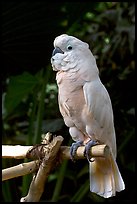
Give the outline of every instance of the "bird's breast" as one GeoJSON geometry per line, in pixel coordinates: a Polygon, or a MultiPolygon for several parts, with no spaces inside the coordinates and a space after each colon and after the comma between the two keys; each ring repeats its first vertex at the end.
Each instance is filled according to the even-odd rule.
{"type": "Polygon", "coordinates": [[[60,72],[57,76],[58,92],[59,98],[59,102],[60,112],[62,113],[63,117],[68,119],[68,118],[74,121],[81,118],[81,114],[83,109],[85,105],[85,101],[84,97],[82,81],[81,80],[78,76],[72,74],[67,74],[64,72],[60,72]]]}

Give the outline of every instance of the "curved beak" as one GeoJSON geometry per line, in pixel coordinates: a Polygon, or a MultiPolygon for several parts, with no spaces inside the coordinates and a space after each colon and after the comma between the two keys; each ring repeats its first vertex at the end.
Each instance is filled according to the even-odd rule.
{"type": "Polygon", "coordinates": [[[57,53],[65,54],[64,53],[59,47],[57,47],[53,50],[52,55],[52,57],[57,53]]]}

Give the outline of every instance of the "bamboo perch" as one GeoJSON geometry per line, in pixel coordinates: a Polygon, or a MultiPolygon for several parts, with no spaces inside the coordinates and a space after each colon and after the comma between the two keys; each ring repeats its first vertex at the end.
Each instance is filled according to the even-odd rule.
{"type": "MultiPolygon", "coordinates": [[[[29,150],[30,150],[34,147],[33,146],[29,146],[13,145],[15,146],[7,145],[2,145],[2,158],[6,158],[23,159],[27,157],[28,156],[26,156],[29,150]]],[[[98,145],[91,147],[91,153],[92,157],[106,157],[109,153],[109,147],[105,144],[101,144],[103,145],[98,145]]],[[[70,159],[70,147],[66,146],[61,146],[60,149],[60,153],[62,158],[65,159],[70,159]]],[[[83,146],[80,147],[79,146],[76,152],[76,159],[85,159],[84,154],[85,147],[83,146]]],[[[30,157],[31,159],[31,154],[30,157]]],[[[38,159],[38,154],[37,157],[38,159]]]]}
{"type": "MultiPolygon", "coordinates": [[[[64,137],[60,136],[54,137],[52,141],[50,143],[51,135],[46,133],[45,137],[40,145],[28,146],[23,146],[17,145],[13,146],[3,145],[2,148],[2,157],[5,158],[12,158],[19,159],[28,158],[35,159],[35,161],[30,161],[32,162],[25,163],[12,167],[2,170],[2,179],[3,181],[9,179],[20,176],[35,172],[35,176],[34,174],[28,193],[29,194],[25,197],[21,198],[20,202],[37,202],[39,201],[44,190],[45,183],[47,179],[49,174],[52,170],[54,168],[55,168],[59,161],[61,161],[65,159],[71,159],[70,154],[70,147],[65,146],[61,146],[64,137]]],[[[98,145],[91,147],[91,157],[107,157],[110,153],[109,148],[107,145],[103,144],[102,145],[98,145]]],[[[83,159],[85,158],[84,154],[85,146],[82,146],[77,149],[75,159],[83,159]]]]}
{"type": "MultiPolygon", "coordinates": [[[[105,144],[101,144],[103,145],[98,145],[91,147],[90,152],[93,158],[94,157],[108,157],[108,156],[110,152],[109,151],[109,147],[105,144]]],[[[66,159],[71,159],[70,156],[70,147],[65,146],[61,146],[60,149],[61,158],[66,159]]],[[[80,148],[79,146],[76,152],[75,158],[78,159],[85,159],[84,153],[85,149],[85,146],[81,146],[80,148]]]]}
{"type": "Polygon", "coordinates": [[[37,175],[33,176],[33,177],[29,190],[28,195],[25,197],[21,198],[20,202],[37,202],[39,201],[42,194],[44,190],[44,186],[49,174],[54,167],[55,163],[56,165],[56,160],[57,154],[59,150],[61,144],[63,140],[63,137],[59,136],[55,138],[54,139],[51,143],[51,148],[49,154],[44,157],[42,162],[37,173],[37,175]]]}
{"type": "MultiPolygon", "coordinates": [[[[37,170],[39,166],[39,162],[37,161],[33,161],[31,162],[24,163],[13,167],[7,168],[3,170],[2,171],[2,181],[10,179],[17,177],[26,175],[36,171],[37,170]]],[[[5,146],[4,151],[3,153],[2,151],[2,155],[4,155],[4,158],[15,158],[19,159],[26,158],[27,153],[30,148],[31,150],[33,146],[29,146],[29,148],[23,148],[23,146],[21,146],[19,153],[17,153],[18,151],[19,145],[15,146],[10,146],[11,154],[11,155],[6,154],[10,151],[6,151],[6,148],[7,150],[9,146],[5,146]],[[12,151],[13,149],[17,151],[12,151]],[[17,146],[17,150],[16,148],[17,146]]],[[[109,148],[107,145],[103,144],[104,145],[98,145],[91,147],[91,153],[92,157],[107,157],[109,153],[109,148]]],[[[70,147],[65,146],[61,146],[59,151],[59,155],[58,157],[64,160],[65,159],[71,159],[70,156],[70,147]]],[[[76,152],[76,159],[85,159],[84,155],[84,151],[85,147],[83,146],[82,146],[78,148],[76,152]]],[[[31,159],[31,155],[30,153],[30,157],[31,159]]]]}
{"type": "MultiPolygon", "coordinates": [[[[2,158],[7,158],[22,159],[26,158],[29,151],[35,147],[36,147],[36,145],[32,146],[28,146],[14,145],[2,145],[2,158]]],[[[52,136],[53,135],[49,132],[46,134],[42,134],[41,138],[42,137],[41,147],[43,144],[48,145],[51,143],[49,142],[52,136]]],[[[37,145],[37,147],[40,147],[40,145],[37,145]]]]}
{"type": "Polygon", "coordinates": [[[39,162],[37,159],[36,161],[26,162],[28,163],[23,163],[13,167],[7,168],[3,170],[2,171],[2,181],[3,181],[17,177],[27,175],[25,174],[29,174],[35,172],[36,170],[39,166],[39,162]]]}
{"type": "Polygon", "coordinates": [[[26,153],[29,152],[27,151],[33,147],[34,146],[29,146],[13,145],[2,145],[2,158],[9,158],[22,159],[26,158],[26,153]]]}

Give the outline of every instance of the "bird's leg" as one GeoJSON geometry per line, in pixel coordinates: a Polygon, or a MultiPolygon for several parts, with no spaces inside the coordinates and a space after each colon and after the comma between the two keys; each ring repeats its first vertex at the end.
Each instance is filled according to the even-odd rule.
{"type": "Polygon", "coordinates": [[[70,148],[70,156],[72,161],[74,162],[75,160],[76,150],[77,152],[78,147],[83,146],[83,141],[78,141],[74,143],[73,142],[70,148]]]}
{"type": "Polygon", "coordinates": [[[94,146],[100,143],[97,142],[99,141],[93,140],[89,140],[85,146],[84,155],[90,163],[91,162],[93,161],[91,157],[92,155],[91,154],[91,150],[90,150],[92,146],[94,146]]]}

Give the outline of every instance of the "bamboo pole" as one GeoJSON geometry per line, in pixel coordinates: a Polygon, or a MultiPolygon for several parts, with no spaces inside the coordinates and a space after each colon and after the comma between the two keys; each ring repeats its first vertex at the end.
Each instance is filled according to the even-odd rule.
{"type": "MultiPolygon", "coordinates": [[[[7,158],[22,159],[27,158],[28,151],[34,148],[36,146],[29,146],[13,145],[14,146],[8,145],[2,145],[2,158],[7,158]]],[[[101,144],[103,145],[98,145],[91,147],[91,153],[92,157],[106,157],[109,153],[109,147],[105,144],[101,144]]],[[[60,149],[60,153],[62,158],[65,159],[70,159],[70,147],[66,146],[61,146],[60,149]]],[[[79,146],[76,152],[76,159],[85,159],[84,154],[85,146],[81,146],[80,148],[79,146]]],[[[29,159],[34,157],[30,155],[29,159]]],[[[38,155],[34,156],[37,158],[40,156],[38,155]]],[[[39,146],[40,148],[40,145],[39,146]]]]}
{"type": "MultiPolygon", "coordinates": [[[[40,161],[38,160],[34,161],[28,162],[27,163],[23,163],[13,167],[7,168],[2,170],[2,181],[3,181],[17,177],[26,175],[36,171],[38,169],[40,161]]],[[[19,153],[18,151],[19,147],[18,145],[16,146],[5,146],[4,148],[4,152],[2,152],[3,159],[4,158],[12,158],[19,159],[26,158],[29,150],[32,150],[33,146],[26,147],[22,146],[21,147],[19,153]],[[11,152],[11,153],[9,156],[9,148],[11,152]],[[8,151],[6,151],[7,149],[8,151]],[[14,153],[13,151],[14,149],[14,153]]],[[[104,145],[98,145],[91,147],[91,153],[92,157],[106,157],[110,154],[109,149],[107,145],[103,144],[104,145]]],[[[71,159],[70,156],[70,147],[65,146],[61,146],[59,150],[58,159],[58,160],[71,159]]],[[[79,146],[76,152],[76,160],[83,159],[85,159],[84,153],[85,147],[83,146],[80,147],[79,146]]],[[[40,158],[39,154],[36,154],[35,157],[35,159],[39,159],[40,158]]],[[[33,159],[34,155],[34,153],[32,156],[30,153],[29,158],[33,159]]],[[[35,148],[35,151],[37,151],[37,148],[35,148]]]]}
{"type": "MultiPolygon", "coordinates": [[[[16,166],[5,169],[2,170],[2,181],[3,181],[20,176],[23,176],[30,173],[35,173],[32,180],[28,193],[29,194],[25,197],[21,198],[20,202],[38,202],[44,190],[44,186],[47,179],[49,175],[53,168],[55,168],[58,163],[65,159],[71,159],[70,154],[70,147],[66,146],[61,146],[63,140],[62,136],[53,137],[53,139],[50,143],[51,138],[51,134],[46,134],[41,144],[32,146],[10,145],[3,145],[2,148],[2,158],[6,158],[22,159],[27,158],[35,160],[30,162],[20,164],[16,166]]],[[[97,157],[108,157],[110,154],[109,147],[105,144],[98,144],[98,145],[91,147],[90,152],[92,158],[97,157]]],[[[80,146],[76,151],[75,157],[76,161],[78,159],[84,159],[86,158],[84,154],[85,148],[85,146],[80,146]]]]}

